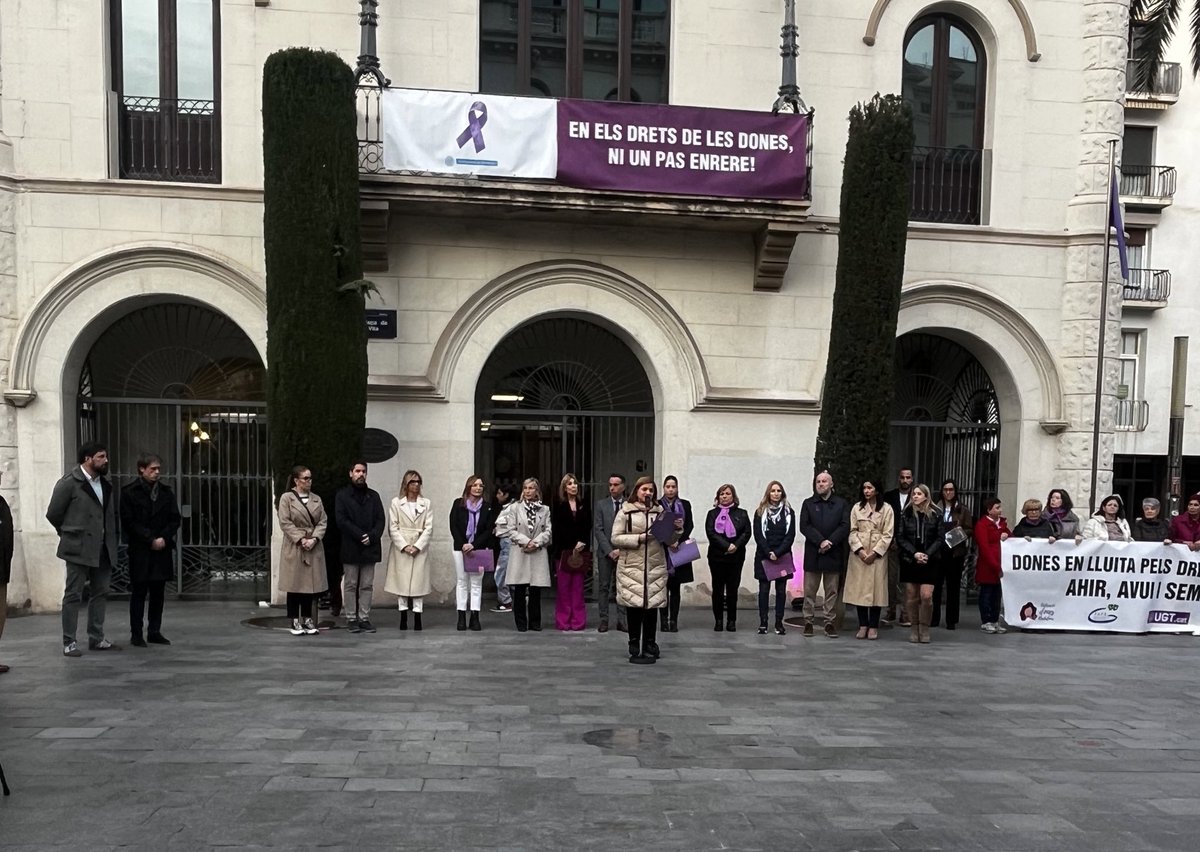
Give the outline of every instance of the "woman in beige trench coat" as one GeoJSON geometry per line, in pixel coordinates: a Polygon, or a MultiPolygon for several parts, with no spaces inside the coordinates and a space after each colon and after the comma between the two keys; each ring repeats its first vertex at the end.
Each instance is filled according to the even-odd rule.
{"type": "Polygon", "coordinates": [[[860,486],[858,501],[852,504],[850,515],[849,555],[844,596],[845,603],[856,605],[860,624],[855,638],[877,640],[881,608],[888,603],[888,584],[887,553],[893,537],[895,520],[891,506],[881,498],[875,485],[871,480],[865,480],[860,486]]]}
{"type": "Polygon", "coordinates": [[[661,654],[656,638],[658,615],[655,611],[667,605],[668,568],[664,546],[676,543],[681,535],[682,523],[676,525],[669,540],[661,543],[650,530],[664,509],[657,499],[657,487],[652,477],[643,476],[635,483],[631,498],[625,503],[615,517],[610,540],[619,553],[616,572],[617,603],[627,609],[629,662],[642,665],[655,663],[661,654]]]}
{"type": "Polygon", "coordinates": [[[316,596],[328,589],[324,552],[322,543],[327,527],[327,515],[319,497],[311,492],[312,482],[311,470],[299,464],[292,471],[290,478],[292,487],[280,496],[277,512],[282,536],[279,567],[279,589],[286,593],[288,617],[291,621],[290,632],[294,635],[315,634],[319,633],[314,620],[314,603],[316,596]]]}
{"type": "Polygon", "coordinates": [[[392,499],[388,511],[388,528],[391,541],[384,590],[399,597],[398,606],[400,614],[399,630],[408,630],[407,618],[410,607],[414,615],[413,630],[422,631],[423,597],[431,592],[431,585],[427,557],[433,524],[430,501],[421,495],[422,477],[416,470],[407,470],[403,476],[399,495],[392,499]]]}

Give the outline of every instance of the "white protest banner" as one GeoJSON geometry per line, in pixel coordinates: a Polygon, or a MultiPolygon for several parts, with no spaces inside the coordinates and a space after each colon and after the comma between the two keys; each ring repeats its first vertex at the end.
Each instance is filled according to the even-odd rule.
{"type": "Polygon", "coordinates": [[[398,89],[384,89],[381,110],[383,161],[387,170],[554,179],[557,169],[557,104],[553,99],[523,98],[453,92],[398,89]]]}
{"type": "Polygon", "coordinates": [[[1009,625],[1041,630],[1077,630],[1123,632],[1192,632],[1200,629],[1200,554],[1178,544],[1108,542],[1088,539],[1077,545],[1072,538],[1051,543],[1013,537],[1001,544],[1002,586],[1006,621],[1009,625]]]}

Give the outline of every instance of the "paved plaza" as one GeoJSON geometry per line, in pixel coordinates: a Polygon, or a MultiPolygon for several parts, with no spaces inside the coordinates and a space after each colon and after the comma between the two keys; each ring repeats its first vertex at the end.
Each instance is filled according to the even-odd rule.
{"type": "MultiPolygon", "coordinates": [[[[13,671],[0,677],[0,755],[14,794],[0,801],[0,849],[300,849],[925,850],[1194,850],[1200,848],[1200,691],[1194,676],[1199,639],[1178,636],[984,635],[969,621],[953,633],[934,628],[932,646],[908,645],[905,630],[886,631],[880,641],[757,635],[748,612],[737,634],[713,633],[707,611],[684,611],[680,633],[662,637],[663,659],[655,666],[628,665],[623,634],[517,634],[509,617],[485,613],[483,634],[454,632],[452,610],[429,611],[425,633],[398,632],[394,612],[379,612],[379,634],[354,636],[340,629],[305,638],[242,624],[263,612],[241,603],[169,603],[165,628],[175,645],[62,658],[57,615],[10,619],[0,652],[13,671]]],[[[109,610],[110,637],[123,641],[124,604],[109,610]]]]}

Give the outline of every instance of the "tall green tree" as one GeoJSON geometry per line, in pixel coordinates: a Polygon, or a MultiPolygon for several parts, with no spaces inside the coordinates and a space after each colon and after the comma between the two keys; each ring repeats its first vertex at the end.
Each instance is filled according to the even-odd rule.
{"type": "Polygon", "coordinates": [[[267,398],[272,470],[282,489],[294,464],[312,468],[315,490],[331,508],[333,492],[344,483],[349,465],[360,449],[365,422],[367,366],[359,223],[359,188],[355,80],[352,70],[334,53],[295,48],[274,53],[265,62],[263,82],[264,230],[267,280],[268,358],[267,398]]]}
{"type": "Polygon", "coordinates": [[[829,469],[842,494],[849,494],[863,478],[871,478],[881,487],[888,455],[889,423],[893,398],[893,359],[910,208],[911,156],[914,140],[911,109],[898,95],[878,96],[851,109],[841,195],[839,245],[829,350],[816,455],[816,470],[829,469]]]}
{"type": "Polygon", "coordinates": [[[1200,0],[1130,0],[1130,19],[1136,26],[1136,54],[1130,57],[1137,60],[1134,80],[1127,81],[1127,89],[1133,91],[1146,90],[1150,81],[1154,80],[1164,57],[1166,49],[1176,32],[1181,14],[1190,6],[1187,34],[1190,40],[1191,69],[1194,77],[1200,74],[1200,0]]]}

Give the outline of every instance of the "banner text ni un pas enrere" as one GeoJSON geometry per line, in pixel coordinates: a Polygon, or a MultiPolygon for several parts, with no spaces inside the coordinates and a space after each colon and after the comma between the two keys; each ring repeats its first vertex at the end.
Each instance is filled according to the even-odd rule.
{"type": "Polygon", "coordinates": [[[529,179],[550,179],[575,187],[665,195],[689,195],[757,199],[804,199],[808,193],[808,117],[726,109],[513,97],[453,92],[390,89],[383,91],[382,116],[383,162],[389,170],[529,179]]]}
{"type": "Polygon", "coordinates": [[[807,192],[807,116],[706,108],[566,100],[558,103],[558,181],[580,187],[654,193],[774,199],[803,199],[807,192]]]}
{"type": "Polygon", "coordinates": [[[1073,540],[1048,541],[1011,538],[1002,544],[1002,585],[1006,622],[1015,626],[1037,629],[1125,632],[1189,632],[1200,630],[1200,552],[1192,552],[1183,544],[1131,543],[1085,540],[1076,546],[1073,540]]]}

